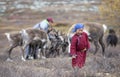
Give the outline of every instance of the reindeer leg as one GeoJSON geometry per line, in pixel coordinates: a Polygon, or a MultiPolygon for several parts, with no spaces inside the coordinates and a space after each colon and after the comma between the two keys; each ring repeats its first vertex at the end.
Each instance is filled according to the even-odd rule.
{"type": "Polygon", "coordinates": [[[21,46],[20,48],[21,52],[22,52],[22,56],[21,57],[22,61],[26,61],[24,57],[24,50],[21,46]]]}
{"type": "Polygon", "coordinates": [[[35,45],[33,47],[32,55],[34,59],[37,59],[37,55],[38,47],[39,46],[35,45]]]}
{"type": "Polygon", "coordinates": [[[98,42],[96,41],[94,41],[95,49],[94,56],[96,54],[99,48],[98,42]]]}
{"type": "Polygon", "coordinates": [[[18,46],[14,44],[12,44],[8,50],[7,53],[8,51],[8,57],[7,61],[12,61],[11,54],[12,50],[16,47],[18,46]]]}
{"type": "Polygon", "coordinates": [[[47,54],[48,58],[49,56],[50,58],[53,53],[53,46],[48,49],[49,51],[47,54]]]}
{"type": "Polygon", "coordinates": [[[60,48],[59,46],[56,50],[56,55],[54,56],[60,56],[60,48]]]}
{"type": "Polygon", "coordinates": [[[45,43],[43,45],[45,46],[43,46],[41,51],[42,51],[44,57],[42,58],[46,58],[46,54],[47,46],[45,43]]]}
{"type": "Polygon", "coordinates": [[[102,55],[105,56],[105,43],[104,45],[103,41],[101,37],[99,40],[99,42],[102,48],[102,55]]]}
{"type": "Polygon", "coordinates": [[[45,60],[46,56],[46,49],[44,48],[41,49],[42,54],[42,58],[44,58],[45,60]]]}
{"type": "MultiPolygon", "coordinates": [[[[24,53],[26,54],[22,57],[26,59],[27,55],[28,57],[29,49],[29,43],[28,43],[24,45],[23,46],[22,50],[24,55],[24,53]]],[[[23,60],[24,62],[24,59],[23,60]]]]}
{"type": "Polygon", "coordinates": [[[12,61],[11,54],[12,51],[14,47],[12,46],[8,49],[7,53],[8,51],[8,56],[7,61],[12,61]]]}
{"type": "Polygon", "coordinates": [[[11,53],[14,47],[11,47],[8,51],[8,58],[11,58],[11,53]]]}

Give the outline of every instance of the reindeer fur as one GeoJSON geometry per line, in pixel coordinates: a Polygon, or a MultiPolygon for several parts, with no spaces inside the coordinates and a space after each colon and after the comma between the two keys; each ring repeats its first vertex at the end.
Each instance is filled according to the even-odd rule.
{"type": "MultiPolygon", "coordinates": [[[[26,47],[34,40],[40,40],[42,43],[42,48],[45,49],[46,49],[47,45],[47,43],[49,40],[46,32],[42,30],[36,29],[24,29],[20,32],[22,33],[23,41],[25,43],[23,47],[24,51],[26,47]]],[[[44,57],[45,55],[45,51],[43,51],[44,53],[44,57]]],[[[39,41],[38,43],[40,43],[39,41]]]]}
{"type": "Polygon", "coordinates": [[[106,39],[107,46],[110,46],[108,45],[113,46],[115,47],[116,46],[118,42],[118,38],[114,30],[115,29],[109,29],[109,33],[106,39]]]}
{"type": "Polygon", "coordinates": [[[106,33],[107,27],[104,23],[103,25],[98,23],[92,22],[86,22],[88,23],[84,23],[85,27],[85,31],[86,29],[89,33],[89,35],[87,36],[89,36],[91,41],[93,42],[95,47],[95,51],[94,54],[96,54],[99,48],[99,43],[102,48],[102,54],[105,55],[105,45],[103,41],[103,38],[105,31],[106,33]]]}
{"type": "Polygon", "coordinates": [[[8,53],[8,59],[6,60],[11,60],[11,53],[14,48],[18,46],[19,46],[22,52],[22,56],[22,60],[26,60],[23,58],[24,54],[24,52],[21,46],[23,45],[23,40],[20,32],[13,32],[11,33],[5,33],[6,36],[10,44],[10,46],[7,51],[8,53]]]}

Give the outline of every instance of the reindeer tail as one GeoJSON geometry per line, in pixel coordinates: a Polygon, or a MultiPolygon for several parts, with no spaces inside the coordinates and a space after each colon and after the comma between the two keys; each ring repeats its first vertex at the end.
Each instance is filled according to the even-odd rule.
{"type": "Polygon", "coordinates": [[[104,33],[107,31],[107,25],[103,24],[102,27],[103,25],[104,33]]]}
{"type": "Polygon", "coordinates": [[[9,41],[13,40],[10,38],[10,33],[5,33],[6,36],[9,41]]]}

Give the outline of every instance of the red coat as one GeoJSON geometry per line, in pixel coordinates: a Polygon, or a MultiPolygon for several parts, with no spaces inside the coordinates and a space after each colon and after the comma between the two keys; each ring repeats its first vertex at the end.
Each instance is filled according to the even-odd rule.
{"type": "Polygon", "coordinates": [[[90,46],[89,43],[87,34],[84,32],[80,35],[75,34],[72,38],[70,49],[70,54],[72,55],[76,55],[76,58],[73,58],[72,60],[72,64],[73,68],[74,66],[78,66],[80,69],[83,65],[84,66],[86,58],[86,51],[82,52],[82,51],[84,48],[89,49],[90,46]]]}

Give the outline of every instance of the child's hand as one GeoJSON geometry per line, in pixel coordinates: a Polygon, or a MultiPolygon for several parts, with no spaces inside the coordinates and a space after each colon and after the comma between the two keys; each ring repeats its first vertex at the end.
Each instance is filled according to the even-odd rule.
{"type": "Polygon", "coordinates": [[[85,47],[82,51],[83,52],[87,50],[85,47]]]}
{"type": "Polygon", "coordinates": [[[76,55],[73,55],[72,58],[76,58],[76,55]]]}

